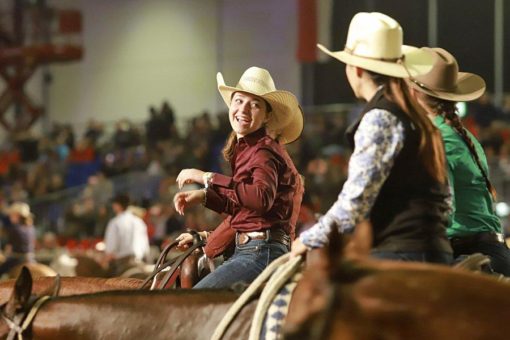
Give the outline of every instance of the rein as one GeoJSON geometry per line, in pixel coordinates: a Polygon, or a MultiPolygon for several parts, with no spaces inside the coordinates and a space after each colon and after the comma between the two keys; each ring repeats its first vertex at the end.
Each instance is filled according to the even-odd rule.
{"type": "Polygon", "coordinates": [[[1,315],[9,327],[10,330],[6,340],[12,340],[16,338],[19,340],[23,340],[23,334],[26,330],[32,323],[37,313],[45,302],[52,298],[49,296],[43,296],[38,298],[32,306],[28,313],[17,320],[16,321],[16,317],[12,320],[3,313],[3,311],[1,315]]]}
{"type": "Polygon", "coordinates": [[[167,283],[168,283],[175,272],[188,256],[194,251],[198,248],[202,247],[206,243],[202,240],[199,240],[192,245],[182,254],[175,260],[175,264],[174,265],[166,274],[162,280],[159,286],[159,289],[164,289],[167,283]]]}
{"type": "Polygon", "coordinates": [[[192,252],[196,249],[200,247],[204,246],[205,243],[196,232],[192,232],[194,238],[193,243],[185,252],[178,256],[166,262],[164,262],[170,250],[178,245],[178,241],[173,242],[167,246],[165,248],[161,253],[155,265],[153,272],[146,279],[141,285],[139,289],[144,289],[151,282],[150,290],[157,289],[163,289],[169,281],[177,269],[192,252]],[[158,287],[156,287],[157,277],[162,271],[169,267],[171,267],[170,271],[165,275],[162,281],[158,287]]]}
{"type": "Polygon", "coordinates": [[[290,254],[286,254],[271,262],[269,265],[250,285],[232,305],[216,328],[210,340],[220,340],[228,328],[230,324],[245,305],[260,289],[269,279],[267,286],[262,292],[261,297],[257,306],[255,317],[250,328],[249,340],[259,339],[260,335],[260,331],[262,327],[263,317],[257,317],[257,314],[265,313],[271,302],[273,297],[277,294],[278,290],[285,284],[288,279],[292,277],[299,268],[302,260],[301,256],[290,259],[290,254]]]}
{"type": "Polygon", "coordinates": [[[152,290],[154,288],[156,276],[165,268],[172,265],[175,261],[175,259],[173,259],[164,263],[163,262],[166,258],[169,252],[173,247],[177,246],[179,242],[175,241],[166,246],[162,252],[161,253],[156,263],[153,271],[141,285],[140,289],[142,289],[150,282],[154,279],[154,280],[151,285],[150,289],[152,290]]]}

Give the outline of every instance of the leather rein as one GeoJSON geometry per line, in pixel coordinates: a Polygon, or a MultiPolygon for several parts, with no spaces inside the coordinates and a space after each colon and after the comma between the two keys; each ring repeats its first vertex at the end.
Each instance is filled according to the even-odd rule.
{"type": "Polygon", "coordinates": [[[151,282],[150,290],[157,289],[163,289],[169,281],[175,272],[188,256],[194,251],[198,248],[205,246],[205,241],[201,239],[196,231],[190,231],[193,236],[193,243],[187,250],[177,257],[165,262],[167,256],[169,252],[172,248],[177,246],[179,242],[173,242],[166,247],[162,252],[156,263],[153,271],[149,277],[144,281],[139,289],[144,289],[147,284],[151,282]],[[165,269],[170,267],[170,270],[166,274],[159,285],[159,287],[156,287],[156,280],[158,275],[165,269]]]}
{"type": "Polygon", "coordinates": [[[35,300],[29,311],[25,314],[21,313],[16,314],[13,319],[6,316],[3,310],[1,312],[1,316],[8,326],[10,330],[7,336],[7,340],[11,340],[15,339],[22,340],[23,338],[23,333],[29,328],[33,321],[36,315],[45,302],[46,302],[52,297],[48,296],[41,296],[35,300]]]}

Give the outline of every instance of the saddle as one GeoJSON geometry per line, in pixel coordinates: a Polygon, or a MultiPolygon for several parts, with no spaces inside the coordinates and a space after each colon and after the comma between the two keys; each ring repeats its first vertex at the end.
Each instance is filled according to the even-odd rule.
{"type": "Polygon", "coordinates": [[[480,253],[475,253],[470,255],[462,255],[458,257],[453,265],[454,268],[458,268],[476,272],[482,272],[490,274],[495,274],[491,266],[491,261],[489,257],[480,253]]]}

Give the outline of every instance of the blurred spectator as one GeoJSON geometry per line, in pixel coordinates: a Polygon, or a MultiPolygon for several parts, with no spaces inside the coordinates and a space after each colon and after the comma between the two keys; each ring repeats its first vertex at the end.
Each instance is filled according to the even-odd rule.
{"type": "Polygon", "coordinates": [[[129,207],[130,203],[130,199],[128,195],[124,194],[117,194],[112,201],[112,208],[116,216],[111,219],[106,228],[105,237],[105,250],[106,254],[105,258],[110,266],[110,270],[115,276],[121,273],[135,262],[141,261],[149,255],[149,243],[146,225],[141,218],[135,215],[129,207]]]}
{"type": "Polygon", "coordinates": [[[113,140],[115,147],[120,149],[124,149],[140,145],[141,141],[139,133],[132,125],[130,121],[126,119],[123,119],[116,124],[116,129],[113,136],[113,140]]]}
{"type": "Polygon", "coordinates": [[[96,120],[95,119],[91,119],[88,123],[87,128],[84,134],[85,139],[86,138],[95,146],[100,138],[101,138],[104,132],[104,128],[102,124],[96,120]]]}
{"type": "Polygon", "coordinates": [[[165,140],[172,138],[177,138],[177,132],[175,128],[175,114],[173,109],[168,102],[169,101],[164,101],[162,105],[161,112],[161,116],[165,126],[164,133],[163,135],[165,140]]]}
{"type": "Polygon", "coordinates": [[[9,206],[6,212],[6,216],[2,217],[3,227],[3,231],[5,234],[5,244],[4,251],[7,259],[0,265],[0,276],[7,273],[16,266],[22,263],[34,261],[34,254],[36,237],[33,222],[33,216],[27,203],[21,202],[15,202],[9,206]]]}
{"type": "Polygon", "coordinates": [[[2,146],[0,150],[0,177],[4,178],[8,175],[9,171],[11,165],[18,164],[21,162],[20,155],[18,150],[13,148],[12,144],[8,143],[2,146]]]}
{"type": "Polygon", "coordinates": [[[486,128],[491,126],[493,122],[498,121],[505,121],[506,117],[501,109],[496,107],[492,102],[492,98],[488,92],[484,92],[486,93],[477,100],[468,104],[468,115],[471,115],[476,123],[479,127],[486,128]]]}

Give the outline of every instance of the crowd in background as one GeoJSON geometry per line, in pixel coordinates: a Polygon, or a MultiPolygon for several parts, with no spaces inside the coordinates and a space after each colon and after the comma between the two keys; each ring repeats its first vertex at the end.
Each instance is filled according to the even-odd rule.
{"type": "MultiPolygon", "coordinates": [[[[194,209],[181,216],[174,211],[172,199],[177,190],[175,179],[181,168],[195,168],[228,174],[230,170],[220,153],[230,130],[227,112],[213,114],[203,112],[188,120],[185,129],[176,129],[176,115],[169,103],[165,102],[158,106],[148,107],[148,120],[138,125],[125,118],[116,122],[113,131],[108,131],[100,120],[91,120],[82,136],[77,136],[71,124],[55,124],[47,135],[36,137],[28,135],[11,137],[3,142],[0,151],[0,207],[4,208],[14,201],[28,202],[35,213],[35,222],[40,240],[47,231],[55,234],[60,243],[74,246],[82,240],[100,240],[104,235],[105,228],[112,215],[110,200],[117,192],[128,192],[136,203],[135,211],[146,222],[151,243],[158,245],[188,228],[202,230],[214,228],[221,218],[206,209],[194,209]]],[[[298,224],[298,232],[313,223],[317,213],[323,213],[334,201],[347,175],[347,164],[350,154],[344,136],[347,126],[359,113],[360,105],[350,105],[336,112],[316,112],[305,110],[305,127],[301,138],[287,147],[298,169],[305,179],[305,194],[298,224]]],[[[499,201],[510,202],[510,159],[510,98],[502,109],[492,105],[489,95],[485,95],[479,100],[469,105],[463,118],[465,126],[475,134],[485,148],[491,172],[491,178],[499,193],[499,201]]]]}

